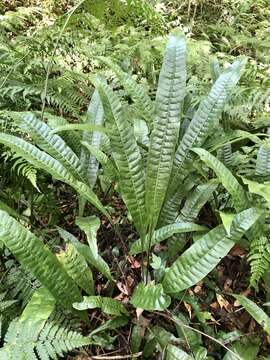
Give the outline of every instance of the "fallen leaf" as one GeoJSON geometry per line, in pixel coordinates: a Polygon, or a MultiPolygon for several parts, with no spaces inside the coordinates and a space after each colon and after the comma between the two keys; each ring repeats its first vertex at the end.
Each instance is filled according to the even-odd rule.
{"type": "Polygon", "coordinates": [[[140,268],[141,266],[140,262],[136,260],[133,256],[127,256],[127,259],[131,265],[131,268],[136,269],[140,268]]]}
{"type": "Polygon", "coordinates": [[[190,320],[192,316],[192,306],[189,304],[185,302],[184,301],[184,305],[187,310],[189,314],[190,320]]]}
{"type": "Polygon", "coordinates": [[[223,295],[217,294],[216,295],[217,301],[221,309],[224,307],[226,310],[227,311],[229,310],[230,304],[226,299],[221,296],[223,295]]]}
{"type": "Polygon", "coordinates": [[[116,284],[118,289],[124,294],[126,295],[130,295],[131,293],[131,289],[121,282],[117,282],[117,284],[116,284]]]}

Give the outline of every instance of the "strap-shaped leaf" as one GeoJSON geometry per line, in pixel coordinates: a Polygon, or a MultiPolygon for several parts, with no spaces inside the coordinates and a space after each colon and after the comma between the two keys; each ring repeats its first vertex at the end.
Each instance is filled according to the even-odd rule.
{"type": "Polygon", "coordinates": [[[84,296],[82,302],[75,303],[74,302],[73,307],[78,310],[84,310],[89,309],[100,308],[103,312],[111,315],[115,315],[128,314],[128,313],[123,304],[122,305],[120,301],[107,297],[97,296],[90,296],[86,297],[84,296]]]}
{"type": "Polygon", "coordinates": [[[172,176],[168,190],[168,194],[167,198],[169,198],[181,184],[183,177],[183,169],[191,158],[190,150],[194,147],[200,147],[213,129],[216,126],[222,111],[229,97],[240,78],[240,72],[245,62],[238,60],[236,60],[233,64],[220,75],[216,81],[207,97],[202,101],[189,126],[183,137],[183,138],[177,149],[172,172],[172,176]]]}
{"type": "MultiPolygon", "coordinates": [[[[99,94],[97,90],[95,90],[92,96],[87,112],[86,125],[91,125],[102,126],[104,121],[104,112],[102,103],[99,94]]],[[[99,165],[98,159],[93,155],[88,153],[84,147],[82,147],[81,159],[84,163],[84,165],[89,181],[90,187],[93,188],[96,182],[99,165]]],[[[102,133],[95,131],[94,132],[84,131],[83,134],[83,141],[86,143],[99,149],[102,143],[102,133]]]]}
{"type": "MultiPolygon", "coordinates": [[[[197,186],[194,190],[191,191],[187,198],[181,211],[180,210],[180,215],[176,218],[176,222],[188,221],[190,222],[195,221],[200,211],[206,202],[209,200],[217,186],[218,185],[216,180],[210,180],[208,183],[197,186]]],[[[168,250],[169,254],[173,256],[179,252],[185,245],[185,244],[188,239],[184,234],[175,234],[169,238],[168,245],[168,250]]]]}
{"type": "Polygon", "coordinates": [[[113,157],[119,172],[119,181],[121,189],[121,194],[134,222],[136,228],[141,235],[145,232],[145,206],[144,199],[145,193],[143,164],[138,146],[135,139],[133,128],[128,122],[123,113],[120,101],[119,99],[109,86],[97,80],[97,85],[103,104],[106,120],[106,128],[111,141],[111,145],[113,157]]]}
{"type": "Polygon", "coordinates": [[[170,306],[171,300],[169,296],[165,294],[162,285],[160,284],[155,285],[150,283],[146,285],[143,283],[137,285],[131,298],[130,302],[134,307],[139,308],[150,311],[153,310],[163,310],[170,306]]]}
{"type": "Polygon", "coordinates": [[[165,275],[163,285],[166,292],[173,293],[181,291],[194,285],[205,277],[209,272],[213,270],[220,261],[230,250],[246,231],[257,221],[261,214],[257,209],[250,208],[236,215],[232,223],[230,231],[230,236],[228,236],[226,229],[221,225],[213,229],[197,241],[176,260],[165,275]]]}
{"type": "Polygon", "coordinates": [[[183,35],[171,35],[167,45],[160,74],[156,98],[156,116],[152,133],[151,133],[147,167],[146,186],[146,205],[148,220],[148,224],[155,229],[159,215],[166,193],[175,154],[175,150],[179,134],[180,124],[181,106],[185,96],[186,76],[186,44],[183,35]]]}
{"type": "Polygon", "coordinates": [[[118,172],[110,158],[103,152],[98,148],[94,146],[83,141],[82,144],[86,149],[90,152],[91,156],[96,158],[98,162],[102,165],[102,169],[106,176],[112,181],[116,181],[120,178],[118,172]]]}
{"type": "Polygon", "coordinates": [[[248,202],[245,191],[231,172],[231,171],[227,169],[225,165],[221,162],[214,156],[205,150],[200,148],[193,149],[193,151],[199,155],[200,159],[209,167],[213,170],[222,184],[232,197],[233,202],[235,207],[237,211],[241,211],[248,206],[248,202]]]}
{"type": "Polygon", "coordinates": [[[138,84],[130,75],[122,70],[118,65],[114,63],[108,58],[103,57],[99,57],[99,59],[111,68],[123,86],[127,93],[131,96],[140,115],[151,125],[153,120],[154,110],[154,106],[150,98],[142,85],[138,84]]]}
{"type": "Polygon", "coordinates": [[[98,253],[97,244],[96,234],[94,234],[94,229],[98,229],[95,225],[95,220],[93,225],[90,220],[89,223],[85,223],[90,217],[88,218],[77,218],[76,221],[77,225],[84,231],[86,232],[89,245],[90,246],[80,243],[78,239],[70,233],[60,228],[58,228],[60,234],[67,243],[71,243],[86,260],[89,264],[93,266],[99,271],[106,277],[112,281],[112,277],[111,275],[109,266],[104,260],[98,253]],[[92,232],[91,238],[89,238],[90,232],[92,232]]]}
{"type": "Polygon", "coordinates": [[[57,160],[77,179],[81,181],[86,180],[85,174],[82,166],[78,157],[73,151],[64,141],[61,137],[56,134],[53,134],[53,130],[45,123],[37,118],[33,115],[23,117],[20,123],[20,127],[25,131],[30,133],[35,143],[42,149],[50,155],[57,160]]]}
{"type": "Polygon", "coordinates": [[[261,176],[269,176],[270,174],[270,142],[269,140],[260,146],[260,147],[257,154],[256,167],[255,174],[261,176]]]}
{"type": "Polygon", "coordinates": [[[251,316],[261,325],[266,332],[270,335],[270,319],[268,315],[257,305],[251,300],[246,297],[247,296],[239,295],[233,295],[251,316]]]}
{"type": "MultiPolygon", "coordinates": [[[[207,230],[207,228],[203,226],[195,224],[191,222],[179,222],[181,221],[174,223],[160,228],[154,231],[151,241],[151,246],[153,246],[158,243],[169,238],[170,237],[174,234],[178,233],[184,233],[196,231],[203,231],[207,230]]],[[[134,255],[140,253],[143,251],[147,251],[149,248],[149,237],[147,234],[144,242],[143,240],[143,249],[141,239],[138,240],[134,243],[132,245],[129,254],[134,255]]]]}
{"type": "Polygon", "coordinates": [[[0,133],[0,143],[1,143],[9,147],[14,151],[32,164],[37,168],[47,171],[49,173],[55,178],[64,182],[68,184],[76,190],[80,195],[87,200],[103,213],[105,216],[110,217],[108,213],[93,191],[89,187],[83,183],[78,181],[71,174],[60,162],[53,158],[48,154],[38,149],[38,148],[22,139],[12,135],[0,133]]]}
{"type": "MultiPolygon", "coordinates": [[[[79,156],[81,151],[81,145],[80,143],[82,139],[81,138],[80,134],[74,131],[64,131],[60,134],[62,138],[68,146],[74,151],[77,156],[79,156]]],[[[60,126],[68,125],[69,123],[67,120],[59,116],[54,115],[47,113],[45,113],[45,117],[47,118],[47,122],[50,128],[52,128],[52,132],[54,133],[54,130],[60,126]]]]}
{"type": "Polygon", "coordinates": [[[78,286],[85,290],[87,294],[92,295],[94,294],[94,285],[92,273],[86,262],[85,258],[79,253],[75,246],[70,243],[67,246],[65,251],[61,251],[57,256],[59,260],[62,264],[68,274],[75,282],[78,286]]]}
{"type": "Polygon", "coordinates": [[[56,301],[69,309],[72,309],[72,303],[76,301],[80,301],[81,297],[78,287],[68,275],[56,257],[36,236],[26,229],[18,222],[8,215],[8,214],[0,210],[0,239],[13,254],[21,265],[27,270],[31,272],[50,292],[55,297],[56,301]]]}
{"type": "Polygon", "coordinates": [[[179,219],[187,221],[194,221],[197,217],[200,211],[204,205],[209,199],[217,188],[218,184],[216,180],[212,180],[208,182],[208,183],[197,186],[191,193],[187,198],[182,209],[181,210],[180,214],[180,219],[179,219]]]}

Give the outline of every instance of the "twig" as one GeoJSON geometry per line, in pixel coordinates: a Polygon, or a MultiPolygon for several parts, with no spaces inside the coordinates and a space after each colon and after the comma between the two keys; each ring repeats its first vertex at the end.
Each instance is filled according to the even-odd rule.
{"type": "Polygon", "coordinates": [[[142,355],[142,352],[138,352],[140,353],[136,353],[128,355],[124,355],[108,356],[104,355],[98,356],[93,356],[89,359],[92,360],[119,360],[123,359],[138,358],[142,355]]]}

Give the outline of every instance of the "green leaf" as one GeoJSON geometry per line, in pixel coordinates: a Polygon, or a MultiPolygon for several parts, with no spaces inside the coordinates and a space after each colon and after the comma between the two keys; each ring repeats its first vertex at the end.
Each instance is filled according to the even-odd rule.
{"type": "Polygon", "coordinates": [[[230,236],[228,236],[224,226],[218,226],[209,232],[197,241],[176,260],[166,273],[163,281],[163,285],[166,292],[171,293],[177,293],[194,285],[205,277],[208,273],[212,271],[220,261],[224,257],[247,230],[257,221],[261,214],[257,209],[250,208],[236,215],[233,220],[230,230],[230,236]]]}
{"type": "Polygon", "coordinates": [[[180,143],[177,149],[172,172],[172,176],[168,190],[167,200],[172,196],[181,183],[186,173],[186,166],[192,158],[191,151],[193,147],[201,147],[206,139],[217,125],[224,106],[240,78],[240,72],[245,62],[237,59],[232,65],[221,74],[216,81],[207,97],[202,101],[180,143]]]}
{"type": "Polygon", "coordinates": [[[77,250],[85,259],[89,264],[93,266],[99,271],[107,278],[110,280],[113,280],[110,271],[108,264],[104,261],[100,255],[99,254],[96,258],[93,253],[91,248],[87,245],[83,244],[73,235],[65,230],[58,227],[59,235],[63,238],[66,243],[71,243],[77,250]]]}
{"type": "Polygon", "coordinates": [[[38,148],[22,139],[15,136],[2,133],[0,133],[0,143],[1,143],[9,147],[18,154],[24,158],[32,164],[37,168],[44,170],[51,174],[55,178],[64,182],[68,184],[76,190],[81,196],[87,200],[103,213],[106,217],[111,218],[107,211],[103,206],[96,195],[88,186],[83,183],[78,181],[61,163],[46,153],[38,149],[38,148]]]}
{"type": "Polygon", "coordinates": [[[270,335],[270,319],[268,315],[258,306],[251,300],[246,297],[242,295],[233,295],[249,314],[261,325],[266,332],[270,335]]]}
{"type": "Polygon", "coordinates": [[[226,166],[215,157],[211,154],[205,150],[197,148],[198,149],[192,149],[195,153],[199,155],[200,159],[209,167],[215,172],[218,178],[222,184],[232,197],[233,202],[235,207],[237,211],[240,211],[247,207],[248,207],[248,202],[245,191],[230,171],[226,167],[226,166]]]}
{"type": "Polygon", "coordinates": [[[52,132],[54,134],[58,132],[73,130],[82,131],[93,132],[106,133],[106,129],[103,126],[95,124],[87,123],[83,123],[85,124],[68,124],[59,126],[55,128],[52,132]]]}
{"type": "Polygon", "coordinates": [[[231,348],[231,351],[227,351],[226,355],[223,358],[223,360],[239,360],[239,358],[245,360],[256,360],[257,358],[258,353],[259,349],[259,344],[255,344],[253,343],[248,340],[244,343],[239,341],[234,344],[231,348]]]}
{"type": "Polygon", "coordinates": [[[163,288],[161,284],[156,284],[158,285],[140,283],[136,287],[132,296],[130,302],[134,307],[139,308],[150,311],[155,310],[163,310],[167,308],[170,304],[171,300],[169,296],[165,294],[163,288]]]}
{"type": "Polygon", "coordinates": [[[77,180],[84,182],[86,179],[84,171],[79,159],[73,151],[64,141],[61,137],[53,133],[53,130],[45,123],[37,118],[33,115],[23,117],[20,123],[20,127],[25,131],[29,132],[35,143],[39,147],[61,163],[77,180]]]}
{"type": "Polygon", "coordinates": [[[230,230],[233,219],[235,215],[234,213],[227,213],[220,211],[219,213],[223,224],[226,230],[228,235],[230,235],[230,230]]]}
{"type": "Polygon", "coordinates": [[[72,309],[72,303],[81,299],[80,291],[77,286],[68,275],[54,254],[32,233],[25,228],[18,222],[8,215],[8,214],[0,210],[0,239],[13,254],[18,261],[24,268],[32,273],[50,292],[54,297],[58,303],[69,309],[72,309]]]}
{"type": "Polygon", "coordinates": [[[83,141],[82,144],[88,150],[92,157],[96,158],[97,161],[102,165],[102,169],[104,173],[110,180],[111,181],[118,181],[119,179],[119,174],[113,163],[109,157],[106,154],[96,147],[87,143],[83,141]]]}
{"type": "MultiPolygon", "coordinates": [[[[196,231],[204,231],[208,229],[206,227],[189,222],[176,222],[176,223],[165,226],[158,229],[154,231],[151,241],[151,246],[153,246],[158,243],[169,238],[170,237],[174,234],[179,233],[184,233],[196,231]]],[[[130,255],[134,255],[142,252],[142,250],[144,251],[148,251],[149,247],[149,235],[147,235],[145,239],[145,241],[143,241],[143,248],[141,239],[137,240],[136,242],[132,244],[130,251],[129,250],[130,255]]]]}
{"type": "Polygon", "coordinates": [[[143,327],[137,324],[136,323],[133,327],[131,337],[130,345],[132,353],[136,353],[139,352],[142,343],[144,332],[144,331],[143,327]]]}
{"type": "Polygon", "coordinates": [[[192,360],[193,358],[184,351],[180,349],[181,348],[174,346],[176,345],[169,344],[166,349],[166,360],[192,360]]]}
{"type": "Polygon", "coordinates": [[[122,315],[115,318],[111,319],[107,321],[103,324],[94,329],[89,335],[90,337],[100,332],[102,332],[106,330],[113,330],[123,326],[127,325],[128,321],[129,321],[129,317],[125,315],[122,315]]]}
{"type": "Polygon", "coordinates": [[[148,221],[148,225],[155,229],[166,193],[171,173],[175,152],[175,148],[178,140],[180,125],[181,106],[185,96],[186,76],[186,45],[184,36],[180,35],[171,35],[167,45],[160,74],[156,98],[156,116],[152,133],[151,133],[147,167],[146,186],[146,206],[148,221]]]}
{"type": "MultiPolygon", "coordinates": [[[[92,96],[87,112],[86,125],[92,125],[99,126],[103,125],[104,119],[104,112],[102,103],[99,95],[97,89],[92,96]]],[[[81,160],[85,169],[87,176],[89,180],[90,187],[93,188],[96,182],[99,166],[99,161],[97,157],[91,153],[89,154],[87,150],[82,146],[81,153],[81,160]]],[[[102,143],[103,139],[102,133],[95,131],[94,132],[84,131],[83,134],[83,141],[85,144],[93,146],[99,150],[102,143]]]]}
{"type": "Polygon", "coordinates": [[[247,185],[248,185],[249,192],[262,196],[266,201],[268,204],[269,207],[270,205],[270,182],[259,183],[254,181],[249,180],[243,177],[242,176],[243,183],[247,185]]]}
{"type": "Polygon", "coordinates": [[[34,294],[19,318],[10,323],[8,330],[5,337],[5,345],[0,350],[0,358],[4,360],[21,360],[32,359],[32,353],[38,339],[40,331],[41,331],[49,317],[52,313],[55,307],[55,299],[46,288],[43,287],[37,290],[34,294]]]}
{"type": "Polygon", "coordinates": [[[124,115],[121,104],[119,99],[109,86],[100,81],[96,81],[96,85],[103,103],[106,120],[106,127],[110,140],[113,157],[119,172],[119,182],[121,190],[121,194],[134,222],[137,231],[141,234],[145,234],[145,204],[144,199],[145,193],[143,164],[140,152],[134,134],[133,128],[124,115]]]}
{"type": "Polygon", "coordinates": [[[140,115],[151,125],[153,120],[154,111],[154,107],[152,102],[150,98],[142,85],[138,84],[130,75],[126,73],[116,64],[111,61],[110,58],[104,57],[99,57],[100,60],[112,69],[128,94],[132,97],[137,110],[138,110],[140,115]]]}
{"type": "Polygon", "coordinates": [[[117,300],[111,299],[113,298],[98,296],[90,296],[86,297],[84,296],[82,302],[76,303],[73,304],[73,307],[78,310],[83,310],[90,309],[99,308],[105,313],[111,315],[119,315],[124,314],[128,315],[128,313],[124,306],[117,300]]]}
{"type": "Polygon", "coordinates": [[[189,194],[180,213],[180,219],[186,221],[194,221],[197,217],[204,204],[210,199],[213,193],[216,189],[218,185],[217,181],[215,180],[211,180],[205,184],[199,185],[191,192],[189,194]]]}
{"type": "Polygon", "coordinates": [[[68,274],[75,282],[78,286],[85,290],[87,294],[92,295],[94,294],[94,287],[93,276],[91,271],[87,264],[85,259],[71,243],[68,243],[65,251],[61,251],[57,256],[60,262],[61,262],[68,274]]]}

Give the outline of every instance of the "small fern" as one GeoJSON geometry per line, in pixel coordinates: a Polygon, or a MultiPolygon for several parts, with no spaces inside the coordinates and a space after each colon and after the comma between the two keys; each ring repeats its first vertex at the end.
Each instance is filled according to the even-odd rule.
{"type": "Polygon", "coordinates": [[[251,286],[256,288],[259,280],[261,279],[264,274],[270,267],[270,241],[269,237],[265,236],[261,236],[258,238],[254,238],[251,244],[249,258],[251,269],[251,275],[250,282],[251,286]]]}
{"type": "Polygon", "coordinates": [[[19,155],[11,151],[6,151],[2,154],[3,160],[4,158],[5,163],[12,162],[11,171],[15,172],[17,176],[22,176],[25,178],[39,191],[38,187],[37,186],[37,169],[23,158],[19,155]]]}

